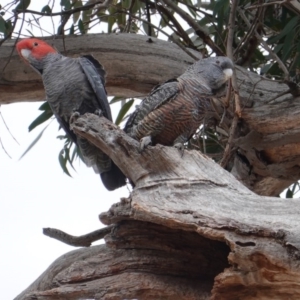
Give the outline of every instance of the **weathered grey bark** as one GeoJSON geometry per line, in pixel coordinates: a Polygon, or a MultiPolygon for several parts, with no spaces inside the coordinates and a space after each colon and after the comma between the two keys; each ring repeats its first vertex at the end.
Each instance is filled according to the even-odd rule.
{"type": "Polygon", "coordinates": [[[88,297],[95,299],[213,299],[217,300],[240,299],[300,299],[300,266],[299,262],[300,248],[300,201],[259,196],[250,191],[230,174],[209,158],[196,151],[185,151],[183,158],[176,148],[156,146],[139,153],[138,142],[133,140],[108,121],[93,115],[86,115],[76,120],[73,129],[79,135],[88,139],[108,154],[136,186],[128,199],[123,199],[107,212],[100,215],[101,221],[105,224],[116,224],[116,228],[106,238],[106,245],[77,250],[61,258],[55,263],[31,286],[15,299],[77,299],[88,297]]]}
{"type": "MultiPolygon", "coordinates": [[[[300,145],[298,141],[300,137],[300,104],[299,97],[295,97],[289,94],[279,97],[276,97],[281,93],[288,90],[288,85],[268,80],[237,66],[237,73],[242,103],[242,118],[238,125],[238,130],[235,135],[234,155],[227,167],[241,182],[253,191],[262,195],[277,195],[288,186],[300,178],[300,145]]],[[[152,38],[150,44],[148,37],[132,34],[103,34],[65,37],[66,55],[75,55],[91,53],[102,62],[108,72],[107,83],[107,88],[110,95],[136,96],[148,93],[155,84],[176,76],[182,73],[193,60],[190,56],[177,46],[171,43],[152,38]]],[[[21,62],[16,52],[12,52],[15,41],[7,41],[1,48],[0,55],[0,103],[8,103],[18,101],[33,101],[45,99],[40,77],[27,66],[21,62]]],[[[232,118],[232,110],[228,109],[224,130],[228,131],[232,118]]],[[[61,37],[52,42],[59,50],[63,51],[63,41],[61,37]]],[[[221,103],[217,102],[219,117],[216,122],[220,121],[223,111],[221,103]]]]}
{"type": "MultiPolygon", "coordinates": [[[[93,35],[74,36],[70,36],[64,39],[60,37],[54,40],[50,38],[43,38],[65,55],[70,56],[77,56],[85,54],[93,54],[103,65],[107,72],[107,90],[110,95],[131,97],[136,96],[145,95],[151,90],[153,86],[165,80],[181,74],[186,68],[190,64],[194,61],[187,53],[174,44],[145,36],[132,34],[91,34],[93,35]]],[[[14,47],[16,40],[11,40],[1,45],[0,58],[0,104],[7,103],[25,101],[39,101],[44,100],[45,96],[40,76],[34,72],[31,68],[22,62],[14,47]]],[[[193,51],[193,54],[201,57],[200,53],[193,51]]]]}

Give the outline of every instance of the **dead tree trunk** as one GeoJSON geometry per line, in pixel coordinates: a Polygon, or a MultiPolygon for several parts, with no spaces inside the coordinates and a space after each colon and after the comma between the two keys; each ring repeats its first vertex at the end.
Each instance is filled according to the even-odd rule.
{"type": "Polygon", "coordinates": [[[109,121],[94,115],[86,115],[76,120],[73,129],[79,135],[88,139],[110,156],[135,185],[130,197],[116,204],[107,212],[100,215],[100,220],[105,224],[114,224],[114,229],[105,237],[106,245],[84,248],[68,253],[54,262],[44,274],[16,299],[79,299],[86,298],[111,300],[124,299],[227,299],[300,299],[300,269],[299,262],[300,248],[299,201],[259,196],[250,191],[230,174],[209,158],[196,151],[185,151],[183,158],[176,148],[159,146],[146,148],[141,154],[138,150],[138,143],[130,138],[109,121]]]}

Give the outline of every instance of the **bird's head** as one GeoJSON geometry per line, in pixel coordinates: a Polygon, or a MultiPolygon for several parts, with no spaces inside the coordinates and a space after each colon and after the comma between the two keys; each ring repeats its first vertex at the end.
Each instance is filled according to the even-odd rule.
{"type": "Polygon", "coordinates": [[[234,66],[232,60],[227,57],[211,57],[200,60],[191,66],[191,71],[197,73],[200,78],[206,82],[210,89],[214,92],[219,90],[219,89],[223,90],[227,81],[231,78],[233,74],[234,66]]]}
{"type": "Polygon", "coordinates": [[[232,61],[229,58],[225,57],[221,57],[223,58],[218,60],[218,61],[222,70],[223,70],[224,78],[225,82],[226,81],[232,77],[233,73],[234,65],[232,61]]]}
{"type": "Polygon", "coordinates": [[[46,59],[49,55],[49,54],[58,53],[55,49],[45,42],[41,40],[34,38],[29,38],[20,41],[16,44],[16,48],[21,58],[25,60],[25,62],[29,63],[33,68],[41,74],[42,74],[43,69],[46,59]]]}

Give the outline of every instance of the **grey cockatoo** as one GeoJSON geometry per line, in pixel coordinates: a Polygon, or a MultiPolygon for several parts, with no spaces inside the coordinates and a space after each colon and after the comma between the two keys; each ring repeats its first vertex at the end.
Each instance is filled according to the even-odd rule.
{"type": "Polygon", "coordinates": [[[105,72],[101,64],[90,55],[83,56],[79,58],[72,58],[66,57],[59,53],[47,43],[39,39],[32,38],[21,40],[16,46],[18,52],[23,59],[30,64],[32,68],[38,72],[42,77],[43,82],[48,102],[59,123],[73,141],[77,144],[81,151],[85,164],[94,168],[95,173],[100,173],[101,178],[104,185],[109,191],[125,185],[125,176],[109,157],[95,146],[84,139],[76,136],[70,129],[69,121],[74,112],[78,112],[80,114],[100,112],[103,116],[112,121],[111,113],[105,89],[105,72]]]}
{"type": "Polygon", "coordinates": [[[150,144],[174,145],[179,146],[190,139],[202,123],[206,114],[212,111],[210,99],[224,89],[227,81],[232,76],[234,66],[232,61],[226,57],[212,57],[200,60],[191,66],[178,78],[169,80],[162,84],[154,88],[150,95],[145,98],[135,111],[130,116],[125,126],[124,130],[133,138],[141,141],[141,149],[150,144]]]}

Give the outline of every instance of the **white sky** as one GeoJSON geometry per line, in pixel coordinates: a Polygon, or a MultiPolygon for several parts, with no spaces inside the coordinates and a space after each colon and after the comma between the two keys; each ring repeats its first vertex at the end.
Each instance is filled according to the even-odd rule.
{"type": "Polygon", "coordinates": [[[15,143],[0,120],[0,133],[1,139],[12,159],[8,158],[4,152],[0,150],[0,199],[1,203],[0,218],[1,251],[0,264],[1,299],[12,299],[31,283],[59,256],[75,248],[49,238],[42,234],[42,228],[47,227],[57,228],[73,235],[81,235],[102,227],[102,225],[98,219],[98,214],[108,210],[114,202],[118,202],[120,197],[129,195],[126,187],[110,193],[104,188],[98,175],[94,174],[93,170],[82,164],[76,164],[77,173],[73,172],[73,178],[66,176],[59,165],[57,157],[63,143],[56,138],[58,126],[54,120],[45,132],[43,137],[27,155],[19,161],[21,155],[41,129],[37,128],[30,134],[27,129],[29,123],[37,116],[39,103],[25,103],[1,106],[1,111],[11,131],[20,144],[15,143]]]}
{"type": "MultiPolygon", "coordinates": [[[[65,253],[75,249],[60,242],[43,235],[42,228],[47,227],[57,228],[73,235],[81,235],[97,229],[103,226],[97,218],[100,213],[108,210],[112,204],[119,201],[120,197],[125,197],[129,195],[128,189],[125,187],[109,193],[103,186],[100,177],[82,163],[75,163],[76,172],[72,172],[73,179],[64,174],[58,162],[58,155],[64,143],[55,138],[58,134],[58,123],[54,120],[47,129],[39,142],[19,161],[20,157],[45,125],[38,127],[28,134],[28,125],[41,113],[38,109],[42,102],[38,103],[20,103],[0,106],[1,112],[10,130],[20,145],[13,140],[0,117],[0,138],[6,150],[12,158],[8,157],[0,146],[0,227],[1,247],[0,264],[1,300],[12,299],[26,288],[57,258],[65,253]]],[[[31,0],[30,9],[40,10],[48,1],[31,0]]],[[[24,24],[23,33],[27,28],[40,37],[41,33],[24,24]]],[[[114,119],[119,109],[119,104],[112,104],[114,119]]],[[[42,25],[52,33],[52,24],[48,17],[48,25],[42,25]]],[[[11,1],[5,0],[0,0],[2,6],[11,1]]],[[[60,1],[56,1],[58,5],[60,1]]]]}

